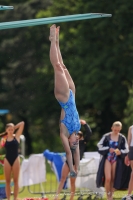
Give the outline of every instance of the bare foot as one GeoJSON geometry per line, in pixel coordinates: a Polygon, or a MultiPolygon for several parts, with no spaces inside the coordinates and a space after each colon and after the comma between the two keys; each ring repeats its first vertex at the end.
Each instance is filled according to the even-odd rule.
{"type": "Polygon", "coordinates": [[[111,192],[108,192],[107,195],[107,200],[113,200],[111,192]]]}
{"type": "Polygon", "coordinates": [[[56,42],[59,42],[59,35],[60,27],[59,25],[56,29],[56,42]]]}
{"type": "Polygon", "coordinates": [[[50,33],[49,40],[52,41],[56,41],[56,25],[54,23],[50,28],[50,33]]]}

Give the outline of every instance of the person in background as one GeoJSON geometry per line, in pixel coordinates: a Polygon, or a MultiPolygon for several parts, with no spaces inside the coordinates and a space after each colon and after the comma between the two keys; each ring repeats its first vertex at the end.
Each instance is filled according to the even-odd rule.
{"type": "Polygon", "coordinates": [[[119,121],[115,121],[117,122],[114,122],[111,128],[111,132],[104,134],[101,139],[97,144],[98,148],[98,152],[102,155],[102,158],[99,164],[96,181],[97,187],[99,187],[104,186],[106,191],[107,198],[108,200],[112,200],[113,198],[113,192],[117,189],[123,189],[127,188],[128,184],[128,179],[125,183],[123,172],[125,173],[125,178],[127,179],[126,175],[126,171],[127,169],[125,164],[124,163],[124,159],[127,154],[129,151],[127,141],[124,135],[120,133],[120,132],[122,128],[122,123],[119,121]]]}
{"type": "MultiPolygon", "coordinates": [[[[79,131],[78,134],[79,144],[80,160],[81,160],[86,149],[87,144],[89,141],[92,134],[92,131],[90,127],[86,122],[86,121],[81,119],[80,122],[82,126],[83,126],[85,130],[85,134],[82,133],[84,132],[79,131]]],[[[59,199],[59,195],[61,191],[62,190],[66,180],[70,171],[69,169],[68,162],[66,161],[63,166],[62,169],[60,182],[55,196],[54,199],[54,200],[58,200],[59,199]]],[[[70,196],[70,200],[73,200],[74,199],[75,191],[76,187],[75,186],[76,176],[75,178],[71,178],[70,176],[70,182],[71,186],[70,190],[71,190],[70,196]]],[[[73,155],[73,150],[72,152],[73,164],[73,165],[75,169],[75,165],[73,155]]]]}
{"type": "Polygon", "coordinates": [[[18,183],[20,166],[20,162],[18,154],[18,150],[20,141],[20,135],[22,134],[24,127],[24,122],[22,121],[15,125],[12,123],[8,123],[5,128],[5,132],[0,134],[0,137],[2,137],[0,144],[0,147],[4,147],[6,149],[6,153],[4,161],[4,172],[6,183],[6,192],[7,200],[10,200],[11,190],[10,186],[11,182],[11,176],[13,173],[14,191],[14,200],[17,200],[19,189],[18,183]]]}
{"type": "Polygon", "coordinates": [[[79,141],[79,145],[80,157],[80,161],[83,157],[83,155],[86,150],[87,146],[87,144],[89,141],[92,134],[92,131],[90,127],[86,122],[85,120],[81,119],[80,122],[85,131],[83,135],[83,132],[81,131],[78,132],[79,141]]]}
{"type": "Polygon", "coordinates": [[[128,189],[128,193],[125,198],[127,200],[132,200],[133,198],[132,192],[133,190],[133,125],[129,127],[127,140],[128,142],[129,148],[129,152],[127,156],[125,158],[125,163],[128,167],[130,164],[131,170],[130,180],[129,182],[128,189]]]}

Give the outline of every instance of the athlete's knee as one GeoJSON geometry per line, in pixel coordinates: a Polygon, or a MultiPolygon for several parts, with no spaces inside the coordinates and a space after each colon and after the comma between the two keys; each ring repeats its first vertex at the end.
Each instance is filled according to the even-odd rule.
{"type": "Polygon", "coordinates": [[[10,185],[11,180],[10,179],[6,179],[6,185],[10,185]]]}
{"type": "Polygon", "coordinates": [[[15,186],[18,186],[18,178],[17,178],[13,180],[15,186]]]}
{"type": "Polygon", "coordinates": [[[66,177],[64,176],[62,176],[60,182],[64,183],[66,179],[66,177]]]}
{"type": "Polygon", "coordinates": [[[60,63],[61,62],[58,62],[54,63],[54,65],[55,69],[59,71],[63,71],[62,67],[60,63]]]}
{"type": "Polygon", "coordinates": [[[107,176],[105,180],[107,182],[105,183],[110,183],[111,181],[111,177],[109,176],[107,176]]]}
{"type": "Polygon", "coordinates": [[[115,179],[114,177],[112,178],[111,179],[112,186],[113,184],[115,179]]]}

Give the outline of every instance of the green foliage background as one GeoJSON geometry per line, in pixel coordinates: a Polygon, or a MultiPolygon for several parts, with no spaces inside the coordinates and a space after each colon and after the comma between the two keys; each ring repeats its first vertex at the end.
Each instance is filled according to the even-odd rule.
{"type": "MultiPolygon", "coordinates": [[[[81,118],[85,119],[90,125],[93,131],[93,135],[88,146],[88,150],[96,150],[96,144],[100,137],[106,132],[110,131],[111,126],[114,121],[119,120],[123,123],[123,128],[122,132],[127,135],[128,126],[132,125],[133,106],[132,102],[133,94],[133,87],[132,83],[133,71],[133,22],[132,18],[133,14],[133,6],[131,1],[121,0],[109,1],[101,0],[100,2],[97,0],[84,1],[80,0],[75,1],[73,0],[65,1],[67,0],[45,0],[41,1],[37,0],[20,1],[12,0],[4,0],[1,4],[14,6],[14,11],[0,11],[0,22],[48,17],[61,16],[74,14],[93,13],[112,13],[112,18],[104,18],[69,22],[57,24],[61,27],[60,42],[64,62],[68,68],[74,80],[76,87],[76,101],[78,110],[81,118]]],[[[20,120],[24,120],[26,124],[24,133],[27,140],[27,154],[41,152],[47,148],[54,152],[59,151],[63,151],[59,136],[59,128],[58,128],[60,112],[60,107],[54,97],[53,89],[54,85],[54,78],[53,69],[50,63],[49,56],[49,48],[50,44],[48,39],[50,24],[48,25],[2,30],[0,32],[0,101],[1,109],[9,109],[12,118],[9,119],[9,116],[1,116],[0,126],[2,132],[4,128],[4,124],[10,121],[16,123],[20,120]]]]}

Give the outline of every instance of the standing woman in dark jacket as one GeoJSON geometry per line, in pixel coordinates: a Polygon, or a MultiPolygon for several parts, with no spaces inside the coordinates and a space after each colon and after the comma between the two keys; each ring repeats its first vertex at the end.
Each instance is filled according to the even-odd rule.
{"type": "Polygon", "coordinates": [[[0,133],[0,137],[2,137],[0,144],[0,147],[4,147],[6,150],[6,155],[4,161],[4,171],[6,183],[6,192],[7,200],[10,200],[11,191],[10,186],[11,178],[11,174],[13,173],[14,191],[14,200],[17,200],[17,197],[19,189],[18,183],[20,166],[20,161],[18,155],[18,149],[20,141],[20,135],[22,134],[24,126],[24,121],[20,122],[16,125],[12,124],[14,123],[9,123],[6,125],[5,132],[1,134],[0,133]],[[14,134],[15,130],[17,132],[14,134]]]}
{"type": "Polygon", "coordinates": [[[128,147],[127,141],[124,135],[123,136],[120,132],[122,128],[122,126],[121,122],[117,121],[115,122],[114,122],[111,128],[112,131],[108,133],[103,135],[102,139],[98,142],[97,147],[98,145],[98,151],[102,156],[101,162],[100,162],[98,171],[97,175],[96,184],[97,182],[97,187],[104,186],[106,191],[107,197],[108,200],[112,200],[113,198],[113,194],[114,188],[117,189],[122,189],[122,187],[124,188],[128,186],[128,181],[125,185],[125,181],[123,176],[123,170],[126,165],[124,165],[124,158],[127,154],[129,150],[128,147]],[[105,182],[103,183],[102,184],[103,178],[105,178],[105,182]]]}

